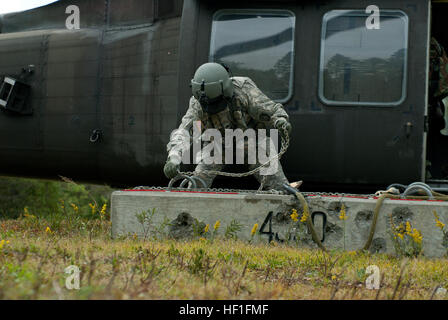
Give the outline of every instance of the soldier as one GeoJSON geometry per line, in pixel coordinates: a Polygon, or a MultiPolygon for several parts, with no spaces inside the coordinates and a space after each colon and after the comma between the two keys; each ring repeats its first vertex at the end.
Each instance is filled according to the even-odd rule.
{"type": "MultiPolygon", "coordinates": [[[[446,113],[448,90],[448,58],[444,49],[434,37],[431,38],[430,53],[429,86],[429,109],[430,127],[437,133],[448,124],[443,118],[443,114],[447,115],[446,113]]],[[[448,136],[448,133],[445,128],[441,133],[448,136]]]]}
{"type": "MultiPolygon", "coordinates": [[[[284,137],[290,134],[291,128],[288,115],[281,104],[274,102],[261,92],[249,77],[230,77],[228,68],[218,63],[205,63],[198,68],[191,81],[192,95],[187,112],[182,119],[179,129],[184,129],[191,133],[195,122],[199,120],[203,129],[216,129],[223,133],[225,129],[240,129],[244,131],[249,128],[256,129],[264,129],[275,128],[279,130],[280,136],[284,137]]],[[[167,146],[168,158],[163,171],[168,179],[177,176],[183,149],[179,146],[184,142],[184,138],[178,129],[171,136],[167,146]]],[[[261,176],[259,171],[254,174],[260,184],[264,176],[263,184],[265,189],[272,189],[283,190],[282,184],[288,182],[278,161],[276,172],[270,175],[261,176]]],[[[195,169],[195,175],[203,179],[209,188],[217,175],[205,172],[210,170],[221,171],[225,165],[216,163],[206,164],[205,159],[201,159],[195,169]]],[[[255,164],[248,164],[249,171],[261,165],[258,159],[255,164]]]]}
{"type": "Polygon", "coordinates": [[[446,108],[448,105],[448,58],[444,49],[440,43],[432,36],[430,44],[429,86],[428,111],[427,155],[426,166],[426,178],[447,176],[448,172],[446,167],[445,158],[441,153],[441,149],[446,145],[446,136],[448,136],[448,113],[446,108]]]}

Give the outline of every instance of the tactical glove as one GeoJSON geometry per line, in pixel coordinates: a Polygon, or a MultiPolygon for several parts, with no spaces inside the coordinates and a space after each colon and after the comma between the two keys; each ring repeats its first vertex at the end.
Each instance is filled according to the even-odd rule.
{"type": "Polygon", "coordinates": [[[163,170],[166,177],[170,179],[174,178],[178,173],[178,169],[179,169],[180,165],[179,163],[169,159],[166,162],[163,170]]]}

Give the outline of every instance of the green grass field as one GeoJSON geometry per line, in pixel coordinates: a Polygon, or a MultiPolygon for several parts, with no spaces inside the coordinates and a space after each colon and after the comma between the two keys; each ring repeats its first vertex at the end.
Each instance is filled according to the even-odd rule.
{"type": "Polygon", "coordinates": [[[85,186],[71,183],[5,178],[0,180],[0,188],[5,199],[1,206],[2,214],[0,221],[0,299],[7,299],[447,299],[448,295],[443,293],[439,287],[448,288],[448,259],[417,258],[406,259],[389,255],[338,251],[327,253],[321,251],[274,244],[255,245],[245,241],[224,238],[224,230],[218,229],[214,238],[198,238],[191,241],[178,241],[163,237],[144,241],[133,237],[111,240],[108,197],[113,189],[97,186],[85,186]],[[380,290],[366,289],[366,268],[371,265],[377,265],[382,275],[380,290]],[[67,290],[66,285],[67,274],[63,271],[72,264],[80,268],[80,290],[67,290]]]}

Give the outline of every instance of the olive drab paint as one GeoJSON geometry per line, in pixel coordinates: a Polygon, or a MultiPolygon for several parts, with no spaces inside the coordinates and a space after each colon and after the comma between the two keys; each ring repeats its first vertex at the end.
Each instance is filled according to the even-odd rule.
{"type": "MultiPolygon", "coordinates": [[[[34,176],[57,179],[59,174],[79,181],[107,183],[119,187],[126,185],[167,185],[168,181],[163,172],[171,132],[178,127],[190,106],[191,92],[190,84],[197,67],[207,62],[227,62],[235,78],[248,76],[269,99],[282,105],[293,128],[289,148],[281,159],[281,168],[291,181],[304,180],[304,186],[315,187],[363,186],[377,190],[393,182],[408,183],[429,179],[428,170],[432,170],[432,178],[444,180],[448,156],[442,137],[434,143],[427,135],[427,101],[429,48],[431,33],[442,30],[448,9],[445,3],[433,3],[429,0],[376,0],[369,3],[352,0],[297,2],[279,0],[275,1],[135,0],[132,7],[128,2],[95,0],[61,0],[39,8],[0,16],[0,84],[9,92],[5,77],[17,80],[30,88],[27,104],[33,113],[0,112],[0,174],[16,176],[34,176]],[[336,38],[346,43],[363,44],[357,48],[364,58],[352,57],[331,41],[336,38]],[[21,82],[21,70],[34,65],[34,72],[21,82]],[[433,151],[430,168],[425,160],[432,144],[433,151]],[[239,28],[229,36],[227,32],[233,25],[239,28]],[[431,15],[438,28],[430,28],[431,15]],[[390,35],[387,42],[381,39],[386,33],[390,35]]],[[[257,188],[258,184],[243,180],[224,178],[216,181],[221,187],[257,188]]],[[[253,127],[243,110],[230,114],[242,131],[253,127]]],[[[203,121],[220,122],[225,131],[226,117],[203,121]]],[[[258,114],[257,121],[264,123],[269,114],[258,114]]],[[[448,43],[442,33],[438,39],[445,48],[448,43]]],[[[187,164],[183,171],[192,170],[187,164]]]]}

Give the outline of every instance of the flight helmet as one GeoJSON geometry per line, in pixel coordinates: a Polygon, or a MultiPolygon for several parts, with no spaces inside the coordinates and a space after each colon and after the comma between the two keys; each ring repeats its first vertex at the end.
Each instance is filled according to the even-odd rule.
{"type": "Polygon", "coordinates": [[[203,110],[210,114],[215,114],[225,109],[229,101],[233,95],[233,85],[228,70],[223,65],[216,63],[205,63],[197,69],[191,82],[192,94],[200,103],[203,110]]]}

